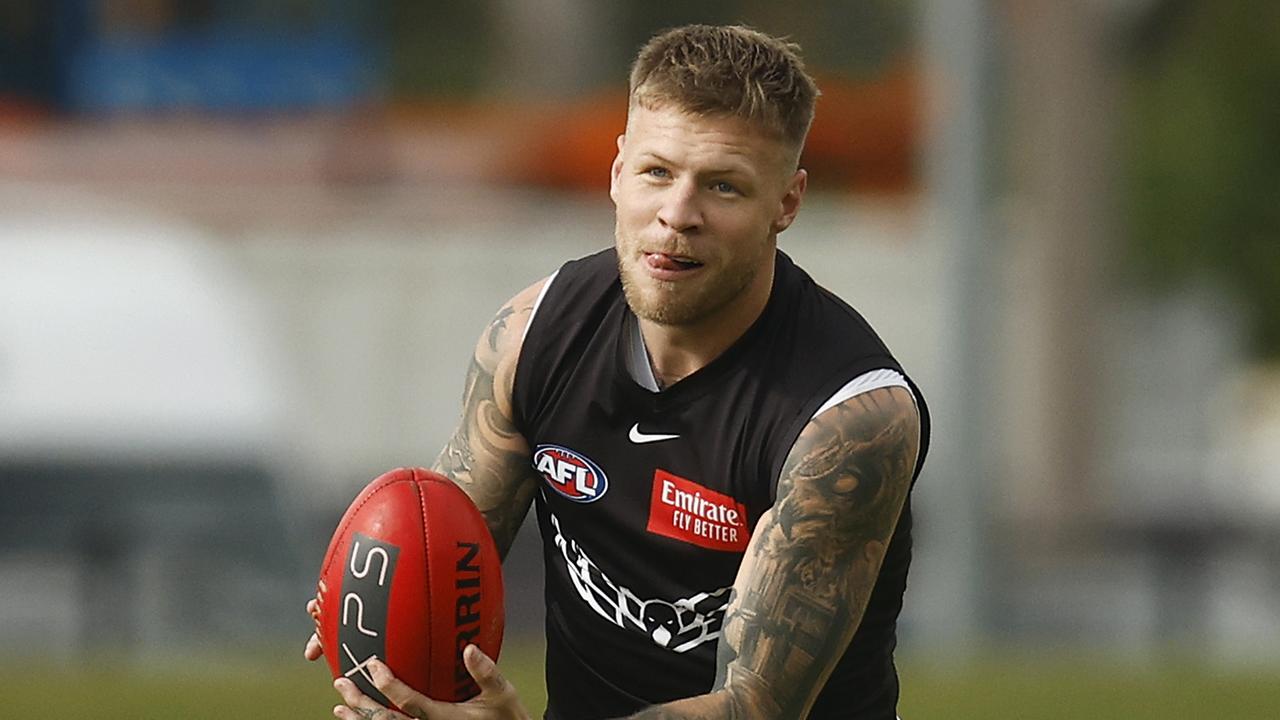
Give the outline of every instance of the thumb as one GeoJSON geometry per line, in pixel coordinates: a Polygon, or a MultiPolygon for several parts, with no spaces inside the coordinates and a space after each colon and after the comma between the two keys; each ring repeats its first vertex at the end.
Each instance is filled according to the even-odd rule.
{"type": "Polygon", "coordinates": [[[482,690],[495,689],[495,680],[499,684],[505,681],[493,660],[486,655],[476,644],[470,644],[464,649],[463,658],[465,667],[482,690]]]}
{"type": "Polygon", "coordinates": [[[486,717],[495,717],[507,720],[529,720],[529,715],[521,703],[515,688],[499,671],[494,661],[473,644],[465,648],[463,654],[464,665],[482,692],[466,704],[477,705],[488,710],[486,717]]]}

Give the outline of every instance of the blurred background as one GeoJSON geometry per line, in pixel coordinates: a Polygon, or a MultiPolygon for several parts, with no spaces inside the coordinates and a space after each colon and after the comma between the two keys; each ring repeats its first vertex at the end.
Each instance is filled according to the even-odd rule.
{"type": "MultiPolygon", "coordinates": [[[[477,333],[506,298],[571,259],[612,243],[606,172],[625,117],[627,64],[654,31],[687,22],[741,22],[797,40],[824,93],[805,155],[811,194],[781,247],[868,317],[924,389],[935,413],[934,451],[916,490],[918,551],[900,634],[904,718],[1272,718],[1280,716],[1280,139],[1280,4],[1264,0],[821,0],[792,4],[751,0],[696,0],[667,8],[637,0],[491,0],[470,3],[312,0],[3,0],[0,4],[0,670],[0,696],[16,716],[57,707],[104,717],[325,716],[334,699],[325,671],[300,659],[310,620],[303,614],[329,535],[350,499],[372,477],[398,465],[430,465],[457,418],[464,371],[477,333]]],[[[526,528],[506,565],[510,613],[505,665],[534,709],[541,701],[538,540],[526,528]]]]}

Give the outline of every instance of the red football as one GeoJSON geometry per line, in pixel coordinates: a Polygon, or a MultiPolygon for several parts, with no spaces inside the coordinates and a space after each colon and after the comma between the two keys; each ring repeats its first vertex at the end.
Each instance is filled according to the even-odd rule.
{"type": "Polygon", "coordinates": [[[366,694],[385,705],[392,705],[374,687],[365,665],[374,656],[386,663],[400,680],[431,698],[456,702],[472,697],[479,691],[462,663],[461,652],[471,642],[497,660],[505,624],[500,558],[482,516],[464,492],[447,478],[422,468],[400,468],[378,477],[360,492],[343,516],[328,547],[320,573],[318,634],[333,677],[347,676],[366,694]]]}

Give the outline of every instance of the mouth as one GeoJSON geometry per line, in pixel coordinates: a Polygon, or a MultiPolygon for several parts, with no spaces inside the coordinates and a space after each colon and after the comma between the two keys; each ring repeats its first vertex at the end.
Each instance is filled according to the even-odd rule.
{"type": "Polygon", "coordinates": [[[681,273],[695,270],[703,266],[702,262],[694,258],[681,255],[652,252],[644,253],[646,263],[651,270],[663,273],[681,273]]]}

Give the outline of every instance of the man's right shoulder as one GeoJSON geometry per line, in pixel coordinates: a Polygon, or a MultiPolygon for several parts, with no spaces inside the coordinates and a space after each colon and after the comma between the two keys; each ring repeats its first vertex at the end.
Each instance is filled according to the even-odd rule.
{"type": "Polygon", "coordinates": [[[517,356],[538,305],[556,275],[555,273],[524,288],[504,304],[495,314],[479,340],[476,349],[478,358],[481,354],[491,354],[499,358],[517,356]]]}

